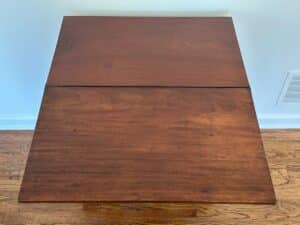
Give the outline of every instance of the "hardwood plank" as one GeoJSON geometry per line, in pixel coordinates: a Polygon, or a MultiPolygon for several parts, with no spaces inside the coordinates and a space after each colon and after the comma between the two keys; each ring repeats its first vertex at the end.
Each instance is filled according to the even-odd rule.
{"type": "Polygon", "coordinates": [[[24,202],[47,201],[74,202],[78,201],[159,202],[226,202],[255,203],[274,203],[275,199],[254,110],[249,90],[243,88],[119,88],[48,87],[46,90],[28,161],[19,199],[24,202]]]}
{"type": "Polygon", "coordinates": [[[154,18],[120,17],[72,17],[64,17],[60,35],[47,85],[54,86],[163,86],[230,87],[249,87],[231,18],[222,17],[212,18],[154,18]]]}
{"type": "Polygon", "coordinates": [[[277,198],[277,205],[217,204],[194,204],[139,203],[88,203],[84,204],[76,203],[36,203],[26,204],[18,203],[17,199],[22,177],[16,176],[11,178],[9,174],[17,173],[22,175],[33,132],[13,131],[0,131],[0,161],[7,163],[5,168],[0,162],[0,224],[10,225],[35,224],[104,224],[108,225],[127,224],[167,224],[214,225],[218,224],[231,225],[249,224],[250,225],[293,225],[300,224],[300,196],[298,196],[300,184],[300,169],[291,171],[287,169],[285,173],[280,174],[277,170],[283,168],[289,168],[294,165],[300,164],[300,141],[300,130],[266,130],[262,132],[265,149],[269,164],[277,198]],[[288,177],[289,181],[285,182],[288,177]]]}

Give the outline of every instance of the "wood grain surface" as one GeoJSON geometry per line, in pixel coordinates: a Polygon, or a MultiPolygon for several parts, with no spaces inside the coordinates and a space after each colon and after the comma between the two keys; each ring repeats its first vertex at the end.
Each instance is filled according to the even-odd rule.
{"type": "Polygon", "coordinates": [[[232,21],[230,17],[188,18],[153,18],[119,17],[64,17],[60,35],[47,85],[57,86],[167,86],[228,87],[248,87],[248,84],[239,48],[232,21]]]}
{"type": "Polygon", "coordinates": [[[18,203],[17,199],[33,132],[31,131],[0,131],[0,224],[7,225],[18,225],[33,224],[48,225],[61,224],[84,225],[88,224],[111,225],[149,225],[168,224],[187,225],[239,225],[243,224],[252,225],[296,225],[300,224],[300,136],[300,130],[264,130],[262,134],[266,153],[270,168],[277,199],[277,205],[220,204],[178,203],[86,203],[32,203],[30,204],[18,203]]]}
{"type": "Polygon", "coordinates": [[[87,201],[172,202],[274,203],[275,198],[249,90],[245,88],[142,88],[47,87],[44,97],[19,198],[23,202],[45,201],[72,202],[87,201]]]}

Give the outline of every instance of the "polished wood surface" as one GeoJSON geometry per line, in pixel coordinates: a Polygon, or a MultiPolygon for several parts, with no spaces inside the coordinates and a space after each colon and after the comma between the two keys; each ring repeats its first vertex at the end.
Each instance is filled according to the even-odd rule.
{"type": "Polygon", "coordinates": [[[274,203],[275,199],[254,110],[249,90],[245,88],[135,88],[63,87],[47,87],[43,101],[19,198],[23,202],[42,201],[75,202],[84,201],[173,202],[207,202],[274,203]]]}
{"type": "Polygon", "coordinates": [[[150,86],[224,87],[248,87],[248,84],[232,21],[230,17],[204,18],[151,18],[117,17],[72,17],[64,17],[60,35],[47,85],[56,86],[150,86]]]}
{"type": "Polygon", "coordinates": [[[0,224],[7,225],[44,224],[68,224],[77,225],[96,224],[115,225],[120,224],[125,225],[129,224],[150,225],[166,224],[191,225],[239,225],[243,224],[252,225],[296,225],[300,223],[300,130],[265,130],[262,133],[266,154],[268,161],[277,198],[277,205],[219,204],[204,204],[194,203],[190,204],[184,203],[177,204],[155,203],[65,203],[34,203],[28,204],[18,203],[17,199],[33,132],[15,131],[0,131],[0,224]]]}
{"type": "Polygon", "coordinates": [[[23,202],[98,202],[182,202],[275,203],[275,198],[259,132],[255,113],[243,64],[231,18],[171,18],[97,17],[65,17],[63,23],[48,80],[19,198],[23,202]]]}

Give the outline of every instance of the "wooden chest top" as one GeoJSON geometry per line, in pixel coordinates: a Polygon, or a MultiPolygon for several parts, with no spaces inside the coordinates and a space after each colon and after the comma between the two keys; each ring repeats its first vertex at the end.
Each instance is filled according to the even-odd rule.
{"type": "Polygon", "coordinates": [[[20,202],[188,202],[229,203],[275,203],[275,198],[273,188],[264,152],[254,108],[232,22],[230,18],[148,18],[108,17],[65,17],[63,24],[41,107],[19,196],[20,202]]]}

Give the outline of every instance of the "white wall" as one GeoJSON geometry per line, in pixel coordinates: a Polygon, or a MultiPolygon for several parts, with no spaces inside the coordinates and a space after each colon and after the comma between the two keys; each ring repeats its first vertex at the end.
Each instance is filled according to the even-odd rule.
{"type": "Polygon", "coordinates": [[[204,0],[113,0],[31,0],[24,1],[12,0],[1,0],[0,5],[0,129],[12,129],[33,128],[37,115],[44,86],[50,65],[63,15],[143,15],[194,16],[212,14],[228,14],[233,17],[243,57],[251,87],[261,127],[300,127],[300,106],[292,105],[281,107],[275,106],[278,96],[288,70],[300,70],[300,0],[253,0],[249,1],[243,0],[204,0]]]}

